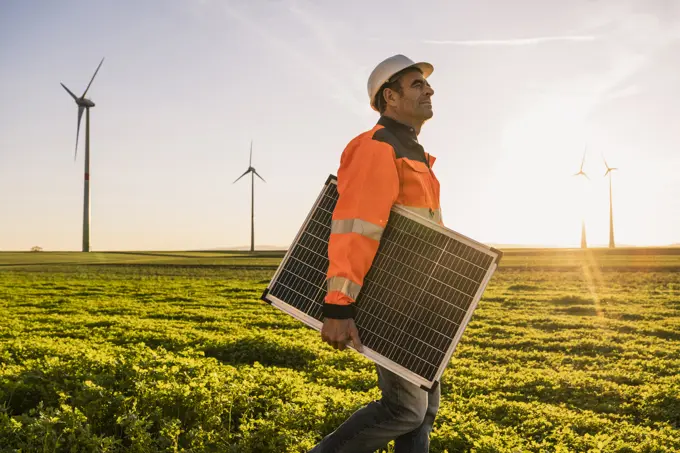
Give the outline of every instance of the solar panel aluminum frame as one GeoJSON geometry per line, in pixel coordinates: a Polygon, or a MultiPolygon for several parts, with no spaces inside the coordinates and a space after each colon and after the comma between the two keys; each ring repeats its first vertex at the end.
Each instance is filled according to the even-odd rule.
{"type": "MultiPolygon", "coordinates": [[[[419,375],[364,345],[362,355],[429,392],[435,389],[451,359],[454,352],[490,280],[497,268],[502,255],[501,251],[478,242],[399,206],[392,206],[392,212],[412,220],[439,232],[492,257],[493,261],[487,270],[464,316],[456,333],[441,362],[433,379],[429,380],[419,375]]],[[[337,184],[337,179],[334,175],[330,175],[299,230],[269,284],[261,296],[263,300],[317,331],[321,331],[323,323],[315,318],[272,295],[269,290],[275,285],[289,260],[296,245],[306,230],[327,189],[329,184],[337,184]]],[[[350,349],[355,349],[350,343],[346,346],[350,349]]],[[[325,293],[326,288],[319,288],[325,293]]]]}

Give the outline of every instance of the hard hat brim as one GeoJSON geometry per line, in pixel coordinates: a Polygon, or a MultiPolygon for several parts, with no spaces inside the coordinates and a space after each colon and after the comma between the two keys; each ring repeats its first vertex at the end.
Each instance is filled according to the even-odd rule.
{"type": "Polygon", "coordinates": [[[419,62],[409,67],[418,67],[423,73],[423,78],[427,78],[431,75],[434,70],[434,69],[433,65],[427,62],[419,62]]]}

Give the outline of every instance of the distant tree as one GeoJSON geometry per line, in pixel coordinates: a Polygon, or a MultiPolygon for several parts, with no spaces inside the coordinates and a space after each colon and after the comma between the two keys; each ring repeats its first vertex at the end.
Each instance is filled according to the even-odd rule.
{"type": "Polygon", "coordinates": [[[39,246],[34,246],[31,248],[31,252],[42,252],[43,250],[43,248],[39,246]]]}

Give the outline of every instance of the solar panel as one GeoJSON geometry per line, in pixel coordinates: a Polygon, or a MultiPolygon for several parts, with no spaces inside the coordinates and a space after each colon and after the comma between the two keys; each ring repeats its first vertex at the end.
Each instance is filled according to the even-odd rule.
{"type": "MultiPolygon", "coordinates": [[[[363,346],[364,356],[429,391],[434,389],[449,361],[489,281],[496,269],[502,253],[398,206],[394,206],[382,236],[378,250],[356,301],[357,311],[355,321],[363,346]]],[[[328,265],[328,245],[333,211],[338,198],[336,177],[330,175],[307,217],[262,296],[263,300],[319,331],[323,324],[322,308],[326,290],[325,282],[328,265]]]]}

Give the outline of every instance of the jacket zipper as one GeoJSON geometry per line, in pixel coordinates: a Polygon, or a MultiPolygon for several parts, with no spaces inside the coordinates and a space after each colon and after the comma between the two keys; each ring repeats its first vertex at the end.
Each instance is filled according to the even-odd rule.
{"type": "Polygon", "coordinates": [[[426,165],[428,169],[428,173],[430,177],[428,178],[429,194],[428,192],[429,206],[428,205],[429,210],[430,218],[434,219],[435,211],[431,208],[433,195],[432,178],[432,170],[430,164],[430,157],[429,153],[424,153],[425,155],[426,165]]]}

